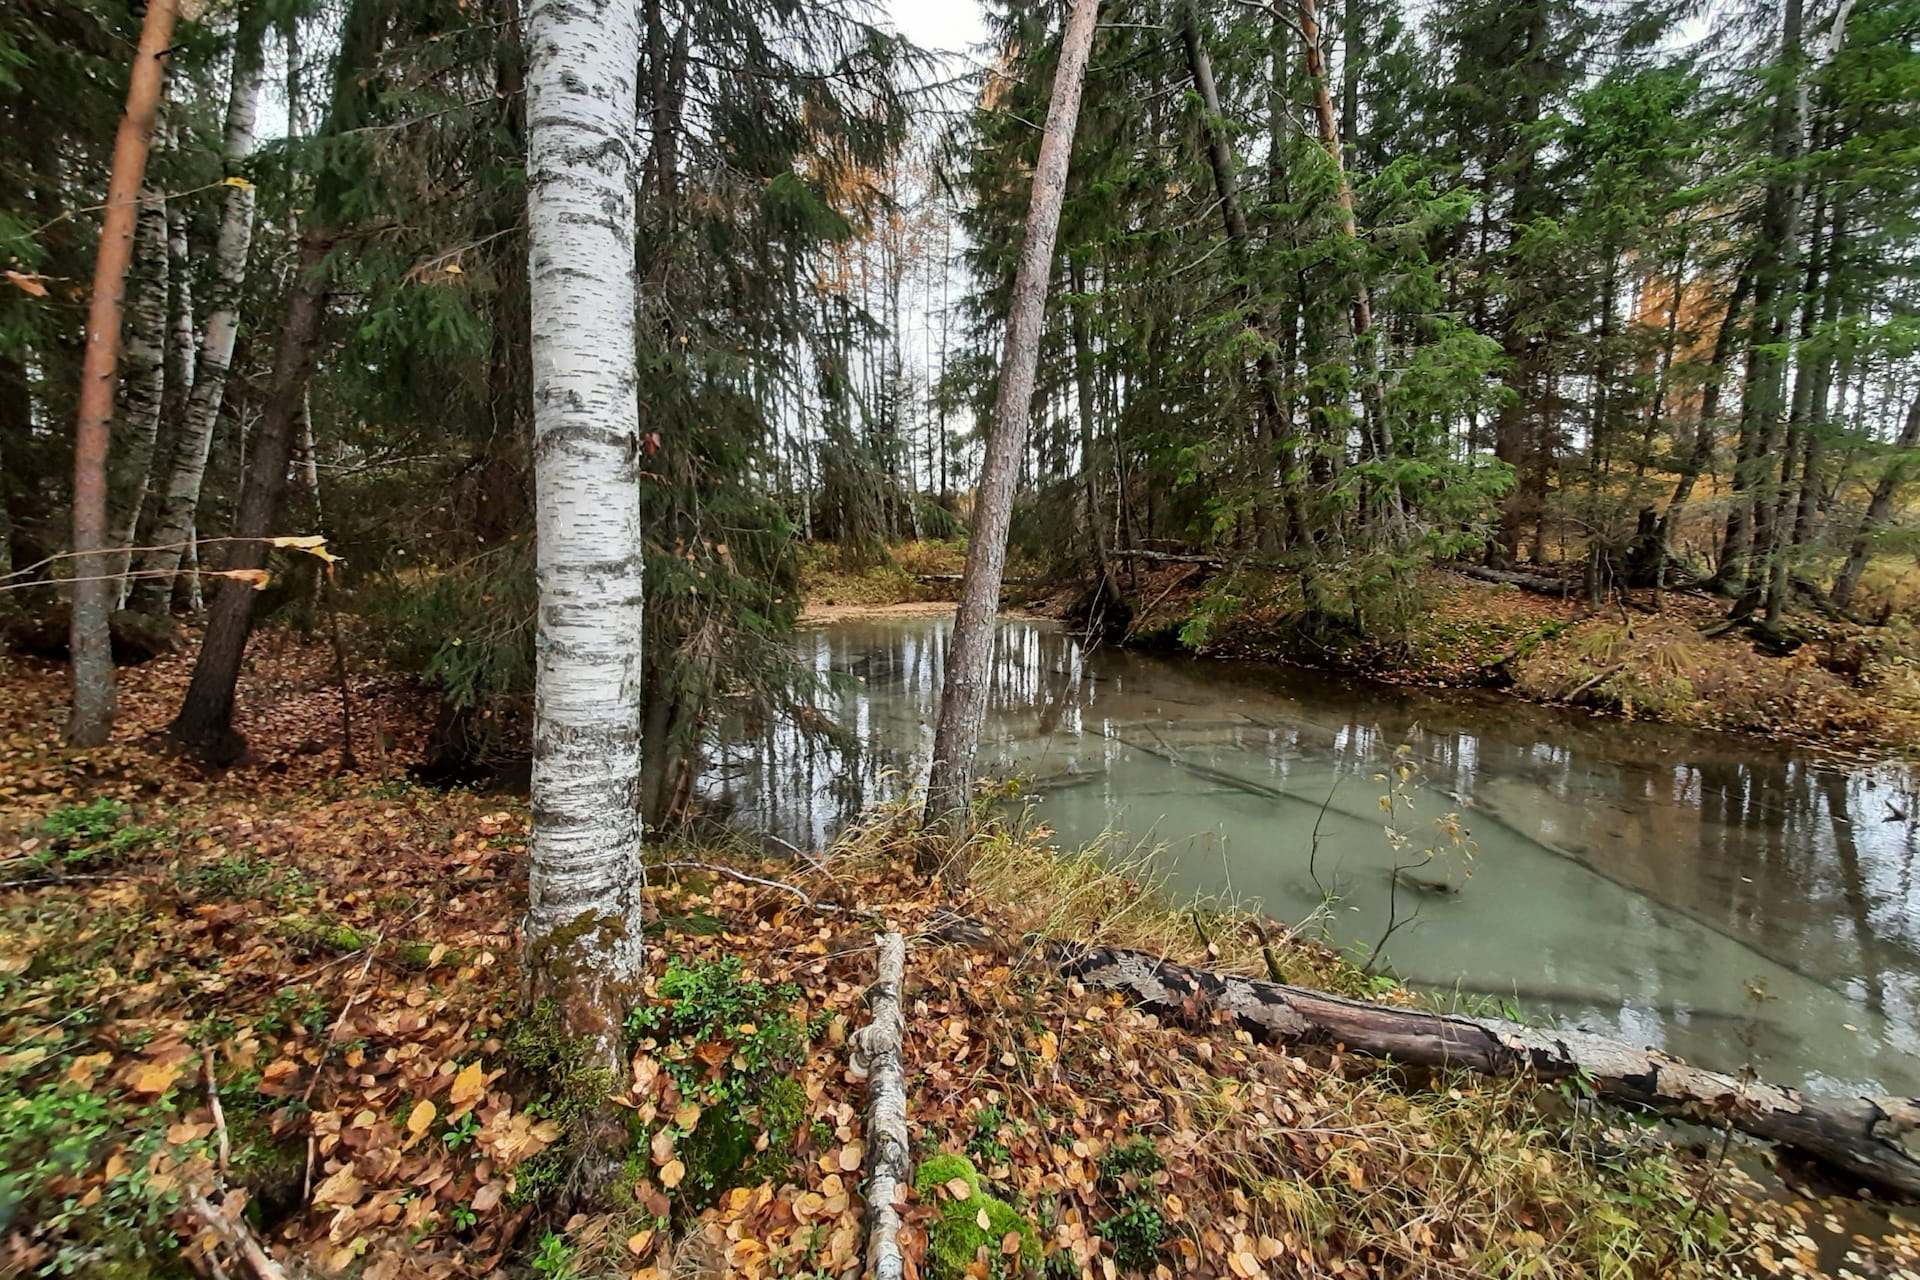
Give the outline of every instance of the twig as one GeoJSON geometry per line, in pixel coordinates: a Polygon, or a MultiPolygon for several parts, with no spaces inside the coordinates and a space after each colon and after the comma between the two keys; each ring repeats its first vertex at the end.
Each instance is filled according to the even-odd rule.
{"type": "Polygon", "coordinates": [[[227,1217],[212,1205],[197,1188],[189,1188],[187,1195],[189,1207],[230,1246],[236,1249],[259,1280],[288,1280],[286,1271],[269,1254],[244,1220],[237,1222],[227,1217]]]}
{"type": "Polygon", "coordinates": [[[206,1092],[217,1141],[218,1170],[220,1175],[220,1186],[224,1189],[230,1161],[230,1140],[214,1070],[214,1047],[210,1044],[202,1048],[202,1061],[206,1092]]]}
{"type": "Polygon", "coordinates": [[[726,876],[742,881],[782,891],[793,895],[811,907],[818,907],[814,898],[802,890],[792,885],[752,875],[718,864],[690,861],[673,861],[655,864],[662,869],[695,869],[726,876]]]}

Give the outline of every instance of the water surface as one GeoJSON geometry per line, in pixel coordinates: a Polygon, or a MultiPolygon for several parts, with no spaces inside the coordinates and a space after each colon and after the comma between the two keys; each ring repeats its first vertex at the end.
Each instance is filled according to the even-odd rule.
{"type": "MultiPolygon", "coordinates": [[[[1068,631],[1043,621],[1003,622],[980,772],[1033,779],[1039,814],[1070,845],[1112,834],[1122,846],[1151,849],[1178,892],[1236,894],[1366,957],[1396,918],[1380,962],[1409,983],[1513,1000],[1525,1013],[1672,1050],[1721,1070],[1753,1065],[1769,1078],[1829,1094],[1862,1090],[1920,1095],[1920,920],[1914,787],[1902,772],[1845,770],[1750,739],[1606,720],[1483,694],[1432,694],[1283,668],[1084,649],[1068,631]],[[1381,808],[1397,760],[1412,765],[1411,810],[1381,808]],[[1458,848],[1439,825],[1454,814],[1471,844],[1458,848]]],[[[818,848],[863,807],[923,778],[950,619],[840,621],[802,633],[803,654],[840,683],[824,705],[844,733],[836,744],[782,722],[729,726],[709,791],[739,821],[818,848]]]]}

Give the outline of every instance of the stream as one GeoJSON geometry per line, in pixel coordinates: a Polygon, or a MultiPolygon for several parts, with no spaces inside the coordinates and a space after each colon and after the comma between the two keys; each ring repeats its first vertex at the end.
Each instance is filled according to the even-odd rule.
{"type": "MultiPolygon", "coordinates": [[[[1842,768],[1753,739],[1605,719],[1481,693],[1431,693],[1281,667],[1084,648],[1072,633],[1045,620],[1003,620],[978,772],[1025,779],[1037,814],[1068,847],[1104,839],[1116,853],[1149,856],[1177,895],[1230,895],[1366,958],[1385,933],[1381,965],[1411,985],[1459,996],[1465,1008],[1513,1005],[1524,1015],[1661,1047],[1722,1071],[1752,1066],[1768,1079],[1822,1093],[1920,1093],[1920,907],[1915,785],[1903,771],[1842,768]],[[1410,809],[1381,807],[1395,760],[1411,764],[1410,809]],[[1455,844],[1438,824],[1456,813],[1470,844],[1455,844]]],[[[868,804],[896,795],[925,775],[950,617],[838,621],[801,632],[802,657],[833,683],[821,705],[844,732],[836,744],[783,719],[723,726],[705,793],[732,820],[805,847],[822,847],[868,804]]]]}

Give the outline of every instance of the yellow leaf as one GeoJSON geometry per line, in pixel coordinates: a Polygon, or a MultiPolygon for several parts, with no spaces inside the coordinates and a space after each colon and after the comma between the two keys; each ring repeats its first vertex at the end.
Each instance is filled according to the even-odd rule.
{"type": "Polygon", "coordinates": [[[134,1072],[129,1081],[129,1088],[136,1093],[158,1096],[167,1092],[183,1071],[180,1064],[151,1063],[134,1072]]]}
{"type": "Polygon", "coordinates": [[[689,1131],[693,1129],[698,1122],[702,1114],[702,1107],[697,1103],[690,1100],[681,1104],[676,1110],[673,1117],[673,1122],[676,1127],[689,1131]]]}
{"type": "Polygon", "coordinates": [[[645,1254],[652,1243],[655,1235],[655,1229],[649,1228],[632,1235],[627,1241],[627,1247],[631,1253],[637,1256],[641,1256],[645,1254]]]}
{"type": "Polygon", "coordinates": [[[944,1184],[946,1190],[954,1200],[963,1201],[969,1199],[972,1193],[971,1187],[965,1178],[956,1177],[944,1184]]]}
{"type": "Polygon", "coordinates": [[[304,551],[328,563],[340,562],[339,558],[326,549],[327,539],[322,535],[312,535],[292,536],[269,537],[268,542],[272,547],[294,549],[304,551]]]}
{"type": "Polygon", "coordinates": [[[456,263],[449,263],[445,265],[444,269],[447,274],[456,275],[463,274],[463,269],[456,263]]]}
{"type": "Polygon", "coordinates": [[[315,1204],[325,1204],[337,1207],[349,1207],[358,1203],[364,1194],[364,1186],[358,1178],[352,1165],[347,1165],[324,1180],[314,1191],[313,1200],[315,1204]]]}
{"type": "Polygon", "coordinates": [[[432,1101],[423,1099],[416,1103],[411,1110],[407,1122],[407,1128],[410,1134],[418,1137],[429,1129],[437,1115],[437,1108],[432,1101]]]}
{"type": "Polygon", "coordinates": [[[244,177],[237,175],[229,175],[223,179],[223,185],[245,191],[254,190],[254,184],[244,177]]]}
{"type": "Polygon", "coordinates": [[[684,1178],[686,1171],[685,1164],[677,1158],[668,1162],[660,1171],[660,1181],[668,1189],[675,1189],[684,1178]]]}
{"type": "Polygon", "coordinates": [[[840,1150],[838,1161],[840,1170],[844,1172],[853,1172],[860,1169],[864,1155],[864,1143],[856,1141],[848,1144],[840,1150]]]}
{"type": "Polygon", "coordinates": [[[991,1219],[986,1209],[982,1208],[977,1213],[975,1217],[976,1223],[980,1229],[985,1230],[990,1229],[990,1225],[991,1219]]]}
{"type": "Polygon", "coordinates": [[[264,590],[271,580],[271,575],[264,569],[229,569],[214,572],[212,576],[224,577],[247,583],[257,591],[264,590]]]}
{"type": "Polygon", "coordinates": [[[485,1089],[484,1073],[481,1062],[477,1060],[457,1073],[449,1094],[449,1101],[456,1108],[469,1106],[483,1096],[485,1089]]]}
{"type": "Polygon", "coordinates": [[[4,272],[5,278],[22,291],[34,297],[45,297],[49,292],[41,281],[43,277],[9,269],[4,272]]]}

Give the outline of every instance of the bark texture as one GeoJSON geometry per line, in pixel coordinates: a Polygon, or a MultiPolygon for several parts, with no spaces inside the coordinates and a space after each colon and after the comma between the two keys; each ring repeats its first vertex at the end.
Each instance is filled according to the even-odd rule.
{"type": "Polygon", "coordinates": [[[856,1034],[856,1068],[867,1074],[869,1099],[866,1132],[869,1171],[866,1195],[869,1223],[867,1262],[872,1280],[902,1280],[906,1272],[899,1242],[901,1222],[897,1202],[912,1181],[911,1152],[908,1133],[903,1044],[904,937],[896,931],[878,938],[878,977],[866,996],[872,1020],[856,1034]]]}
{"type": "Polygon", "coordinates": [[[184,550],[195,534],[195,519],[214,429],[222,406],[239,326],[239,308],[254,226],[255,192],[240,173],[253,149],[258,104],[264,77],[262,46],[265,22],[258,6],[244,6],[236,41],[223,144],[223,164],[227,177],[239,181],[225,189],[222,218],[217,237],[209,295],[210,309],[200,339],[193,380],[168,465],[150,538],[153,550],[142,553],[137,563],[131,603],[138,612],[167,613],[184,550]]]}
{"type": "Polygon", "coordinates": [[[611,1061],[619,1051],[619,1021],[642,964],[640,835],[642,557],[635,340],[635,211],[631,143],[642,33],[636,5],[618,0],[540,0],[527,10],[527,113],[533,415],[539,604],[532,776],[533,827],[527,925],[536,991],[553,991],[571,1033],[599,1040],[611,1061]]]}
{"type": "MultiPolygon", "coordinates": [[[[936,727],[926,809],[928,826],[955,825],[966,813],[971,773],[986,707],[997,607],[1004,567],[1012,503],[1026,441],[1054,249],[1085,72],[1093,40],[1098,0],[1075,0],[1065,30],[1033,186],[1025,234],[1014,282],[993,424],[985,452],[936,727]]],[[[922,853],[922,870],[941,869],[929,850],[922,853]]]]}
{"type": "Polygon", "coordinates": [[[1589,1033],[1390,1007],[1295,987],[1179,965],[1142,952],[1050,941],[1047,953],[1062,975],[1093,988],[1120,992],[1151,1012],[1177,1020],[1208,1023],[1224,1014],[1255,1038],[1266,1042],[1323,1044],[1415,1066],[1470,1070],[1489,1075],[1529,1074],[1545,1082],[1584,1077],[1601,1097],[1688,1119],[1720,1124],[1806,1152],[1878,1190],[1920,1195],[1920,1099],[1867,1096],[1843,1101],[1809,1099],[1797,1091],[1699,1068],[1657,1050],[1639,1049],[1589,1033]]]}
{"type": "Polygon", "coordinates": [[[103,744],[111,734],[116,706],[109,623],[116,592],[108,537],[107,470],[124,289],[133,247],[138,202],[177,8],[177,0],[149,0],[135,57],[124,111],[116,135],[108,195],[94,277],[79,398],[73,493],[73,600],[71,636],[73,703],[65,737],[74,746],[103,744]]]}

